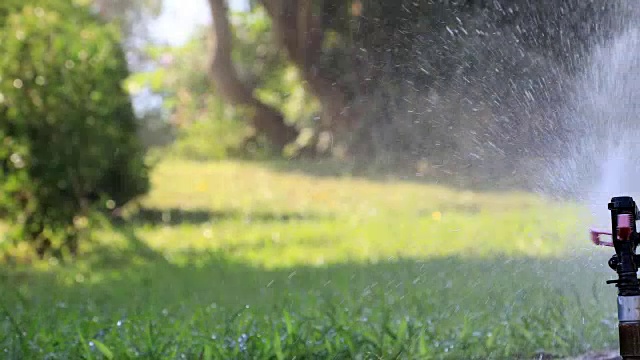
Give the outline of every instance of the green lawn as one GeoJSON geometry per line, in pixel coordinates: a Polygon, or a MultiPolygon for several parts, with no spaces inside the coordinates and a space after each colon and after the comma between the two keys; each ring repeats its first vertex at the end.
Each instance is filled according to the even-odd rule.
{"type": "Polygon", "coordinates": [[[529,194],[456,191],[446,187],[405,182],[309,176],[264,165],[237,162],[195,163],[173,161],[161,163],[154,172],[152,192],[139,210],[131,209],[126,225],[114,225],[95,234],[96,242],[84,248],[81,259],[74,264],[49,263],[4,267],[0,271],[0,350],[7,359],[145,358],[154,359],[532,359],[541,353],[564,356],[617,346],[615,287],[604,283],[615,274],[605,266],[612,249],[595,249],[588,240],[589,221],[583,210],[570,204],[554,204],[529,194]]]}

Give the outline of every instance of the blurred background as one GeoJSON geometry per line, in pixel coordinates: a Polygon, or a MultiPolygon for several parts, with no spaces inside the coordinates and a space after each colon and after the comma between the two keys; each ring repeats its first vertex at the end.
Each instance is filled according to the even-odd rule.
{"type": "Polygon", "coordinates": [[[637,5],[633,1],[521,0],[347,0],[2,0],[0,10],[0,350],[9,358],[187,358],[261,358],[551,359],[616,349],[615,288],[603,283],[614,274],[605,264],[612,252],[590,246],[587,227],[606,218],[608,198],[637,191],[635,96],[640,38],[636,32],[637,5]]]}

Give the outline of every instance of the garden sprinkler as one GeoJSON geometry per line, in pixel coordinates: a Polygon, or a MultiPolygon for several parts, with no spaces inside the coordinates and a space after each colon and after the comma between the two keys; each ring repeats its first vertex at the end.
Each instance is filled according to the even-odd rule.
{"type": "Polygon", "coordinates": [[[607,284],[615,284],[618,289],[618,305],[619,335],[620,356],[624,359],[640,359],[640,282],[637,277],[638,267],[640,263],[640,255],[635,255],[636,248],[640,241],[640,235],[636,230],[636,222],[640,217],[640,213],[632,196],[613,197],[607,207],[611,213],[611,231],[602,231],[591,229],[591,238],[595,245],[614,247],[615,253],[607,263],[617,273],[618,279],[607,281],[607,284]],[[611,235],[611,241],[600,241],[600,235],[611,235]]]}

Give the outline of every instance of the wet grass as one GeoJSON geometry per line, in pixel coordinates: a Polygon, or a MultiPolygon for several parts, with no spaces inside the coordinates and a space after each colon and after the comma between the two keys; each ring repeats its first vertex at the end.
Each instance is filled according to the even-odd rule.
{"type": "Polygon", "coordinates": [[[240,162],[206,163],[163,162],[154,173],[154,190],[139,209],[132,209],[125,222],[108,226],[94,234],[95,242],[83,248],[82,258],[73,264],[56,263],[4,266],[0,272],[0,350],[7,359],[43,358],[254,359],[533,359],[542,354],[559,357],[616,346],[615,288],[603,283],[614,274],[605,265],[610,251],[592,248],[586,235],[587,224],[582,210],[569,204],[551,204],[543,199],[522,193],[494,194],[454,191],[442,186],[328,177],[318,178],[240,162]]]}

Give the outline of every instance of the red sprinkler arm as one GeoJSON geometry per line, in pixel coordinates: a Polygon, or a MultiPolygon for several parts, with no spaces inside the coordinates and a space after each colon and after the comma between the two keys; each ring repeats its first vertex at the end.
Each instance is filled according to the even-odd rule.
{"type": "MultiPolygon", "coordinates": [[[[632,232],[631,225],[631,216],[627,214],[621,214],[617,216],[618,220],[618,226],[617,230],[618,234],[618,240],[627,240],[632,232]]],[[[606,235],[610,236],[613,234],[609,231],[606,231],[594,229],[590,229],[591,239],[594,244],[599,246],[603,246],[614,247],[613,242],[604,241],[600,240],[600,235],[606,235]]]]}
{"type": "Polygon", "coordinates": [[[613,242],[601,241],[600,238],[601,235],[606,235],[610,236],[613,234],[609,231],[606,231],[594,229],[590,229],[591,239],[594,244],[599,246],[603,246],[614,247],[613,242]]]}

